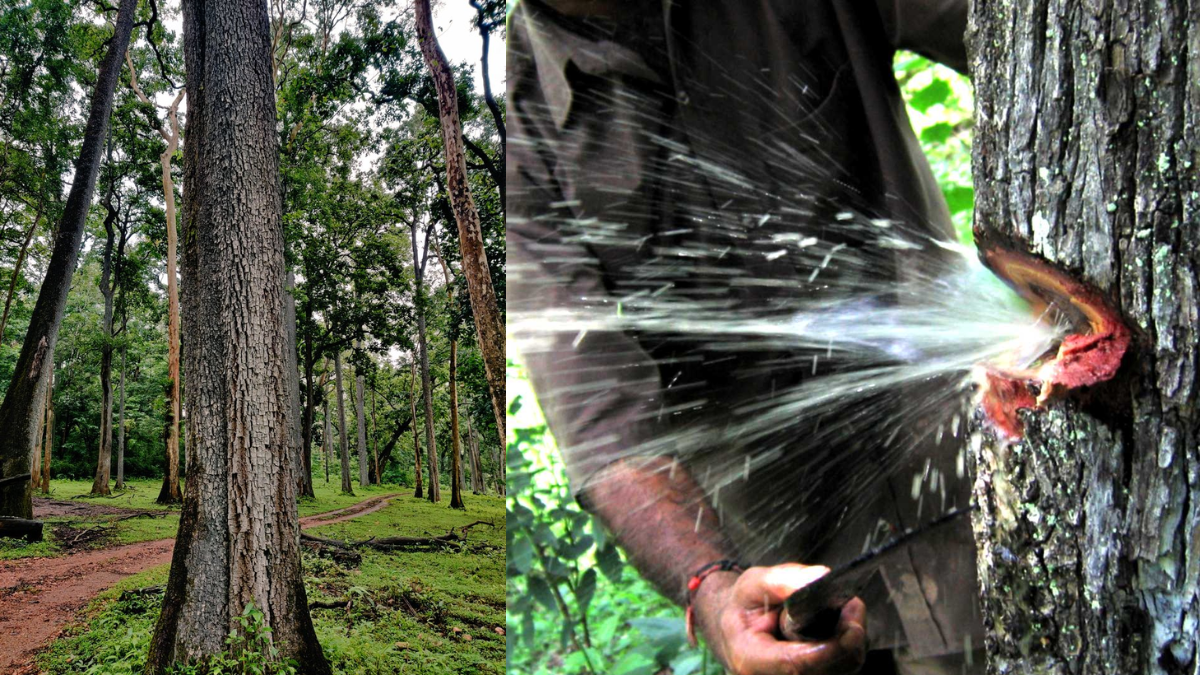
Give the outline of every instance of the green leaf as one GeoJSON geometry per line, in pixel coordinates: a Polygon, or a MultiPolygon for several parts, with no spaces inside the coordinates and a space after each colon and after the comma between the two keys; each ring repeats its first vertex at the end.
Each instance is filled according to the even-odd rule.
{"type": "Polygon", "coordinates": [[[544,578],[539,575],[530,575],[527,580],[528,591],[547,609],[555,612],[559,611],[554,596],[553,592],[549,584],[544,578]]]}
{"type": "Polygon", "coordinates": [[[611,667],[609,671],[612,675],[653,675],[655,668],[655,664],[654,660],[643,654],[633,651],[628,652],[611,667]]]}
{"type": "Polygon", "coordinates": [[[703,660],[703,653],[699,651],[689,651],[679,655],[669,664],[673,675],[690,675],[697,672],[701,668],[703,660]]]}
{"type": "Polygon", "coordinates": [[[624,569],[624,565],[619,552],[615,545],[610,544],[597,550],[596,559],[601,572],[610,580],[614,582],[620,582],[624,569]]]}
{"type": "Polygon", "coordinates": [[[514,540],[507,556],[507,576],[511,577],[527,574],[532,567],[533,557],[533,550],[532,545],[527,537],[517,537],[514,540]]]}
{"type": "Polygon", "coordinates": [[[923,113],[936,104],[945,103],[952,92],[950,85],[946,81],[939,79],[934,79],[931,83],[913,95],[909,101],[909,105],[915,109],[923,113]]]}
{"type": "Polygon", "coordinates": [[[586,615],[595,593],[597,585],[597,575],[594,569],[588,569],[584,574],[579,584],[576,588],[575,593],[581,615],[586,615]]]}
{"type": "Polygon", "coordinates": [[[944,193],[948,207],[952,215],[972,209],[974,205],[974,191],[972,186],[955,185],[944,189],[944,193]]]}
{"type": "Polygon", "coordinates": [[[945,122],[939,122],[924,129],[921,133],[920,138],[921,142],[934,145],[939,145],[944,143],[954,134],[954,126],[945,122]]]}

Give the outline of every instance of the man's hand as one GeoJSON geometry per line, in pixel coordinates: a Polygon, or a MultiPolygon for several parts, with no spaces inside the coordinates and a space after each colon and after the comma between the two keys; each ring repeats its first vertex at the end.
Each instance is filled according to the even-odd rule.
{"type": "Polygon", "coordinates": [[[713,573],[699,588],[694,603],[697,620],[707,639],[710,647],[733,675],[849,675],[858,672],[866,657],[866,624],[865,605],[857,597],[843,608],[836,634],[832,639],[821,642],[786,642],[779,637],[778,626],[781,605],[792,592],[829,572],[827,567],[786,564],[773,567],[754,567],[737,576],[732,573],[713,573]]]}

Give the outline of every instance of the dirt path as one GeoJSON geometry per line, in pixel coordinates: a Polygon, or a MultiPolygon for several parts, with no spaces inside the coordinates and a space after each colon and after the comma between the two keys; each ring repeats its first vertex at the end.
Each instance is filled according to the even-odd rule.
{"type": "MultiPolygon", "coordinates": [[[[125,577],[171,561],[174,539],[166,539],[95,550],[88,550],[57,558],[30,558],[0,563],[0,675],[26,675],[38,672],[30,662],[34,654],[55,638],[80,609],[93,597],[125,577]]],[[[303,528],[340,522],[378,511],[399,494],[391,494],[372,498],[346,508],[301,518],[303,528]]]]}

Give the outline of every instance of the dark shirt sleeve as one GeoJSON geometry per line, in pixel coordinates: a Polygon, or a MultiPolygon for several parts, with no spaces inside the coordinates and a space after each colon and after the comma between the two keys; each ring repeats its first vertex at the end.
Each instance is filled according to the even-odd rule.
{"type": "Polygon", "coordinates": [[[582,140],[561,130],[573,104],[573,93],[562,72],[566,59],[557,54],[568,47],[562,33],[548,34],[523,15],[524,5],[514,14],[508,44],[509,127],[511,139],[506,170],[510,197],[506,239],[509,277],[509,329],[524,362],[549,426],[564,457],[573,493],[580,494],[595,473],[619,458],[639,455],[639,447],[655,437],[653,430],[662,382],[657,364],[631,334],[613,329],[586,330],[568,325],[569,318],[617,311],[617,304],[607,288],[600,258],[570,225],[579,215],[575,212],[580,180],[588,175],[574,158],[582,140]]]}
{"type": "Polygon", "coordinates": [[[967,75],[968,63],[965,42],[968,7],[968,0],[877,0],[881,15],[893,47],[914,51],[967,75]]]}

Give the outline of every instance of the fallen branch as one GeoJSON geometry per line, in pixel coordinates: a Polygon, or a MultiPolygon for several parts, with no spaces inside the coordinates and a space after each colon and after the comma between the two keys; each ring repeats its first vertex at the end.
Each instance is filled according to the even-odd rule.
{"type": "Polygon", "coordinates": [[[31,480],[32,477],[30,473],[23,474],[0,479],[0,487],[12,483],[19,482],[23,480],[31,480]]]}
{"type": "Polygon", "coordinates": [[[23,519],[12,517],[0,517],[0,538],[23,538],[29,542],[43,541],[43,521],[23,519]]]}

